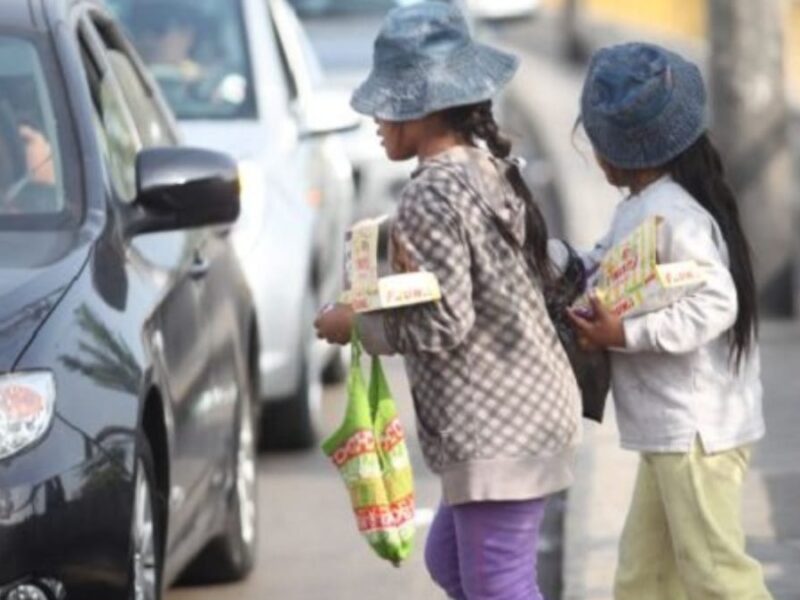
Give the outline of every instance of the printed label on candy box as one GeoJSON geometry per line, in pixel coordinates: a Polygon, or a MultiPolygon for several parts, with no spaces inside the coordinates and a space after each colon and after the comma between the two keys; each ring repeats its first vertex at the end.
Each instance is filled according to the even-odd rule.
{"type": "Polygon", "coordinates": [[[344,292],[340,301],[351,305],[357,313],[391,309],[441,300],[441,292],[437,279],[432,273],[420,272],[393,274],[389,263],[391,238],[391,222],[386,216],[362,221],[354,225],[347,234],[345,242],[345,271],[344,292]]]}
{"type": "MultiPolygon", "coordinates": [[[[670,305],[705,280],[706,275],[704,267],[695,261],[687,261],[657,265],[657,244],[659,228],[663,226],[663,218],[651,217],[607,253],[601,263],[595,280],[591,282],[592,291],[601,303],[617,316],[632,316],[660,309],[670,305]]],[[[591,312],[588,296],[584,295],[575,302],[574,308],[583,313],[591,312]]]]}

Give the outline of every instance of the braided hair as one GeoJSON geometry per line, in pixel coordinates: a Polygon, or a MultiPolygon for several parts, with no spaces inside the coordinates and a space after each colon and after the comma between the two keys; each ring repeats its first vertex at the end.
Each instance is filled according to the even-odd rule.
{"type": "Polygon", "coordinates": [[[730,353],[735,367],[739,367],[743,358],[751,348],[758,335],[757,296],[751,249],[742,224],[737,199],[727,180],[723,163],[719,153],[706,132],[689,148],[665,166],[665,170],[704,208],[710,213],[717,223],[728,247],[730,271],[736,289],[738,302],[738,314],[730,336],[730,353]]]}
{"type": "MultiPolygon", "coordinates": [[[[554,285],[554,276],[551,262],[547,251],[548,235],[547,225],[543,215],[530,190],[524,180],[517,164],[509,162],[505,175],[516,195],[525,202],[526,214],[526,233],[523,249],[530,267],[546,289],[554,285]]],[[[491,101],[446,109],[442,114],[446,125],[453,131],[463,137],[466,142],[472,144],[482,141],[495,158],[506,159],[511,155],[512,143],[508,138],[502,135],[493,114],[491,101]]]]}

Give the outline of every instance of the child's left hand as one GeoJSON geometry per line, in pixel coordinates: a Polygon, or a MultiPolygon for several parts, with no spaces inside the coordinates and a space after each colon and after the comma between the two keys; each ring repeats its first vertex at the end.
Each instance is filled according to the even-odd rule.
{"type": "Polygon", "coordinates": [[[626,344],[624,327],[621,318],[611,313],[595,296],[591,296],[590,300],[593,312],[591,319],[582,316],[572,309],[568,311],[569,316],[578,333],[581,345],[585,348],[624,348],[626,344]]]}
{"type": "Polygon", "coordinates": [[[352,330],[354,326],[355,314],[352,308],[348,305],[339,303],[341,304],[330,305],[322,309],[314,323],[319,338],[324,339],[330,343],[341,345],[345,345],[350,342],[352,330]]]}

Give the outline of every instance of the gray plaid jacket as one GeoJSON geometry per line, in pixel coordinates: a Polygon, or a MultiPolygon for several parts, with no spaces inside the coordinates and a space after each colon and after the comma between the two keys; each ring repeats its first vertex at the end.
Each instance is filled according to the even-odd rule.
{"type": "Polygon", "coordinates": [[[445,502],[451,504],[490,500],[519,500],[541,497],[568,487],[572,480],[571,463],[581,430],[580,401],[577,385],[566,356],[548,316],[541,292],[520,253],[525,234],[524,206],[504,177],[508,165],[481,149],[459,147],[422,162],[403,192],[395,223],[396,235],[416,265],[437,275],[444,296],[440,302],[358,317],[365,348],[372,353],[403,353],[417,414],[417,430],[427,464],[442,477],[445,502]],[[508,233],[501,235],[498,219],[508,233]]]}

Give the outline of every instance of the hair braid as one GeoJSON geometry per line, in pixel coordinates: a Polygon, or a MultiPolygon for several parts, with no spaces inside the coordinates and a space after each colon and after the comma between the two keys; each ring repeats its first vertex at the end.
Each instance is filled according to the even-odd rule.
{"type": "MultiPolygon", "coordinates": [[[[539,207],[523,178],[518,165],[512,162],[508,166],[505,174],[508,181],[517,196],[524,201],[526,209],[526,232],[524,248],[529,265],[539,277],[544,287],[548,288],[553,285],[553,272],[547,249],[548,235],[547,224],[539,207]]],[[[491,100],[475,104],[453,108],[443,112],[446,123],[470,144],[476,144],[480,139],[494,156],[504,160],[511,155],[512,143],[507,137],[503,136],[493,114],[491,100]]]]}

